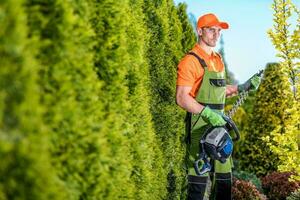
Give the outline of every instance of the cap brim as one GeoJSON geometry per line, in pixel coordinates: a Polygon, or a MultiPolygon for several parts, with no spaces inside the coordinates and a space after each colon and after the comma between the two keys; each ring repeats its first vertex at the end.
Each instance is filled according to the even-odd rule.
{"type": "Polygon", "coordinates": [[[220,22],[219,25],[222,29],[228,29],[229,27],[228,23],[224,22],[220,22]]]}
{"type": "Polygon", "coordinates": [[[211,23],[201,27],[198,28],[200,28],[208,26],[208,27],[213,26],[218,26],[223,29],[228,29],[229,27],[228,23],[224,22],[213,22],[211,23]]]}

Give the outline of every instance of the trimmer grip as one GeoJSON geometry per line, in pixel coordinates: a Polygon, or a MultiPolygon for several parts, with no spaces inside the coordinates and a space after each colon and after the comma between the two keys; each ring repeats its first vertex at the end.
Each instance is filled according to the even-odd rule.
{"type": "Polygon", "coordinates": [[[235,133],[235,138],[231,139],[234,141],[238,141],[240,139],[240,135],[239,131],[237,127],[231,118],[230,118],[225,115],[223,115],[224,120],[227,122],[226,127],[228,130],[228,131],[233,130],[235,133]]]}
{"type": "Polygon", "coordinates": [[[210,166],[209,162],[204,162],[202,166],[201,170],[199,170],[199,162],[203,160],[201,159],[197,160],[194,162],[194,168],[197,175],[199,176],[211,171],[211,164],[210,166]]]}

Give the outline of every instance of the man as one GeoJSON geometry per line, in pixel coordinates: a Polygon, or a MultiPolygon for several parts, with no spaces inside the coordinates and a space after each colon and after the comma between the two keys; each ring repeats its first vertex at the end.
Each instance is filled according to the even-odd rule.
{"type": "MultiPolygon", "coordinates": [[[[187,145],[187,158],[188,184],[188,200],[202,200],[206,189],[206,185],[209,173],[200,176],[196,175],[193,165],[194,161],[198,159],[199,148],[199,141],[205,129],[206,125],[219,126],[225,125],[226,123],[221,114],[223,112],[225,103],[225,97],[234,95],[240,92],[255,89],[258,87],[260,80],[259,76],[254,76],[243,84],[239,85],[226,85],[224,65],[221,56],[213,50],[217,43],[222,29],[229,29],[228,23],[219,21],[217,17],[213,14],[207,14],[202,16],[198,19],[197,26],[198,42],[194,47],[180,62],[178,66],[177,79],[176,101],[178,105],[188,112],[186,122],[186,126],[188,134],[187,145]]],[[[231,200],[231,195],[232,177],[231,173],[232,163],[230,158],[224,163],[217,161],[213,161],[213,173],[211,173],[212,185],[210,199],[225,200],[231,200]]]]}

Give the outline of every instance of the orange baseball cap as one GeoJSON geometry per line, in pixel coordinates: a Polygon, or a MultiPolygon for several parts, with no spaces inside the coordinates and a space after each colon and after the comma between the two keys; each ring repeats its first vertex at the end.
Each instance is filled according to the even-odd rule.
{"type": "Polygon", "coordinates": [[[215,26],[219,26],[223,29],[228,29],[229,27],[228,23],[219,21],[217,17],[215,17],[217,16],[211,13],[203,15],[199,18],[197,24],[197,28],[208,27],[215,26]]]}

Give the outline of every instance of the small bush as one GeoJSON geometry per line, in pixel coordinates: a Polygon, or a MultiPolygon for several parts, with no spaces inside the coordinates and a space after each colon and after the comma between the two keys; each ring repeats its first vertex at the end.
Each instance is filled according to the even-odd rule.
{"type": "Polygon", "coordinates": [[[258,190],[262,193],[263,192],[262,187],[261,181],[255,174],[245,171],[234,171],[233,174],[234,177],[240,180],[248,181],[255,185],[258,190]]]}
{"type": "Polygon", "coordinates": [[[233,200],[266,200],[266,197],[258,191],[254,184],[252,182],[244,181],[246,180],[241,180],[234,178],[233,186],[232,188],[233,200]]]}
{"type": "Polygon", "coordinates": [[[300,198],[300,189],[298,189],[298,190],[294,192],[288,197],[287,198],[286,200],[299,200],[300,198]]]}
{"type": "Polygon", "coordinates": [[[285,200],[290,194],[300,188],[300,182],[293,181],[289,181],[289,179],[293,173],[289,172],[274,172],[262,178],[262,185],[264,192],[270,200],[285,200]]]}

